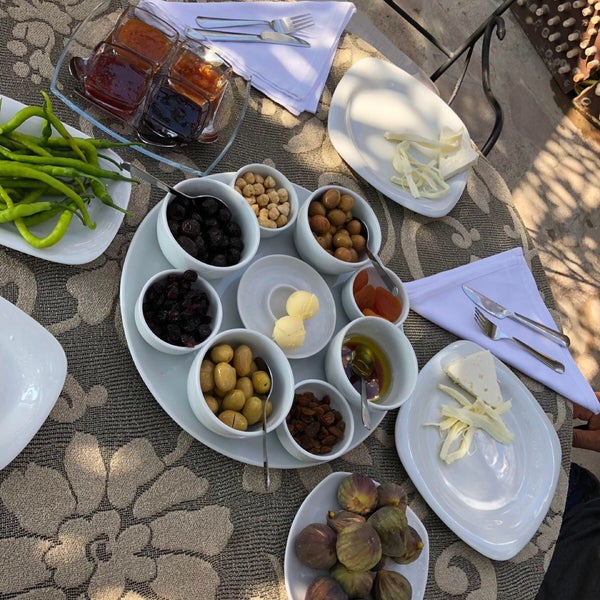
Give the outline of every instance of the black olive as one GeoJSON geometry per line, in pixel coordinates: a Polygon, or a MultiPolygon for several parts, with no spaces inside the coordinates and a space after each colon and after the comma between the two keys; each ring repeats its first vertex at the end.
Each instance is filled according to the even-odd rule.
{"type": "Polygon", "coordinates": [[[222,254],[216,254],[212,259],[211,264],[214,266],[220,267],[224,267],[228,265],[228,263],[226,257],[222,254]]]}
{"type": "Polygon", "coordinates": [[[178,220],[183,220],[186,215],[186,209],[184,205],[180,199],[176,198],[169,202],[167,209],[167,217],[171,219],[178,220]]]}
{"type": "Polygon", "coordinates": [[[197,248],[195,242],[191,238],[182,235],[177,238],[177,241],[182,248],[189,254],[193,257],[197,257],[197,248]]]}
{"type": "Polygon", "coordinates": [[[232,215],[230,210],[227,206],[222,206],[218,211],[216,217],[219,223],[225,225],[229,223],[232,219],[232,215]]]}
{"type": "Polygon", "coordinates": [[[200,223],[196,220],[188,218],[181,222],[181,232],[185,235],[193,238],[199,235],[201,230],[200,223]]]}
{"type": "Polygon", "coordinates": [[[219,200],[213,197],[205,197],[200,200],[201,203],[200,210],[203,215],[211,216],[216,214],[221,204],[219,200]]]}
{"type": "Polygon", "coordinates": [[[236,221],[232,221],[228,224],[227,228],[227,232],[230,237],[241,237],[242,231],[241,233],[241,228],[237,222],[236,221]]]}

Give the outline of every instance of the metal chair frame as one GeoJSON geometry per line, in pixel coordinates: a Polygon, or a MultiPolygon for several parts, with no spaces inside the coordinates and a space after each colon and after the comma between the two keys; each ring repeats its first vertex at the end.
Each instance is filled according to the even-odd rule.
{"type": "Polygon", "coordinates": [[[393,0],[384,0],[384,2],[394,10],[414,28],[447,57],[446,61],[435,70],[430,79],[434,82],[442,75],[462,56],[466,53],[465,60],[461,73],[448,100],[448,105],[453,102],[461,86],[469,66],[473,50],[478,41],[482,38],[482,84],[484,93],[488,102],[494,111],[495,119],[492,131],[480,150],[485,157],[490,152],[500,136],[504,122],[503,112],[500,104],[492,92],[490,81],[490,68],[489,57],[492,34],[496,31],[498,39],[504,39],[506,31],[504,20],[501,15],[512,5],[515,0],[506,0],[455,50],[450,50],[393,0]]]}

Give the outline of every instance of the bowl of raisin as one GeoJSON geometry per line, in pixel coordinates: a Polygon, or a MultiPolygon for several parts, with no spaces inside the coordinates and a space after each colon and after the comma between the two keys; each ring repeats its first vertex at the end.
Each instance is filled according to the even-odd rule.
{"type": "Polygon", "coordinates": [[[208,281],[198,276],[197,271],[172,269],[159,272],[150,278],[143,287],[137,299],[134,311],[135,322],[139,332],[146,342],[156,349],[167,354],[180,355],[196,351],[212,340],[219,330],[222,322],[223,313],[221,301],[216,291],[208,281]]]}
{"type": "Polygon", "coordinates": [[[232,188],[224,183],[206,178],[191,178],[178,183],[175,188],[195,198],[191,199],[169,193],[161,202],[157,222],[157,236],[160,248],[168,262],[176,269],[190,269],[207,279],[220,279],[246,267],[252,260],[257,252],[260,240],[260,233],[257,219],[248,203],[232,188]]]}

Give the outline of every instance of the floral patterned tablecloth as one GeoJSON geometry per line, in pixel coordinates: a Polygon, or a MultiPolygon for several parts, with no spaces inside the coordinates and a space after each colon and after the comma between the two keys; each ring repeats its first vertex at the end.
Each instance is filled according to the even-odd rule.
{"type": "MultiPolygon", "coordinates": [[[[57,600],[70,598],[99,600],[184,599],[284,599],[283,559],[288,529],[305,495],[331,471],[358,471],[381,481],[401,481],[409,496],[411,506],[429,530],[430,566],[426,598],[533,598],[550,559],[562,519],[570,457],[571,413],[563,399],[534,381],[518,374],[545,410],[558,432],[563,452],[563,466],[552,506],[530,543],[513,559],[497,563],[476,552],[451,533],[421,498],[404,471],[394,446],[395,411],[389,414],[367,440],[335,462],[299,470],[274,470],[271,493],[263,491],[262,469],[225,458],[189,436],[168,417],[145,386],[132,361],[123,332],[118,297],[122,265],[135,229],[162,194],[143,183],[133,189],[130,205],[135,217],[127,217],[109,249],[95,261],[81,266],[62,266],[0,247],[0,294],[34,317],[60,340],[69,361],[65,386],[46,422],[24,451],[0,473],[0,599],[57,600]]],[[[380,220],[384,238],[381,256],[405,281],[418,278],[520,245],[550,309],[555,306],[541,264],[501,176],[481,157],[456,208],[445,218],[432,219],[414,214],[387,200],[350,170],[330,144],[326,127],[329,103],[337,82],[353,63],[377,52],[360,38],[348,34],[343,37],[317,113],[293,116],[255,92],[236,143],[216,171],[232,171],[249,162],[273,163],[293,181],[309,189],[333,182],[355,189],[369,199],[380,220]]],[[[3,1],[0,5],[1,92],[29,104],[39,104],[39,89],[47,90],[57,58],[70,31],[95,7],[96,0],[3,1]]],[[[411,312],[405,327],[422,367],[431,356],[456,338],[411,312]]],[[[174,183],[184,176],[126,149],[121,154],[174,183]]],[[[93,135],[90,126],[56,101],[56,111],[63,120],[93,135]]]]}

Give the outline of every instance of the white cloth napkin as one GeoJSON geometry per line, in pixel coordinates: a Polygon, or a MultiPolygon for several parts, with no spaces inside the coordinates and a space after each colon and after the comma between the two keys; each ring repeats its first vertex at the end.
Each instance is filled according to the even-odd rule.
{"type": "MultiPolygon", "coordinates": [[[[260,19],[267,20],[306,13],[313,14],[315,24],[294,34],[311,43],[311,48],[304,48],[267,43],[210,42],[232,66],[237,74],[247,78],[252,77],[252,85],[296,116],[304,111],[315,113],[331,66],[340,37],[356,9],[353,2],[324,1],[274,2],[216,2],[199,3],[167,2],[160,0],[144,0],[139,4],[170,22],[182,33],[186,27],[196,27],[195,18],[201,16],[216,18],[260,19]]],[[[259,33],[266,26],[248,27],[227,30],[249,33],[259,33]]]]}
{"type": "Polygon", "coordinates": [[[507,340],[493,341],[482,333],[474,319],[474,304],[462,290],[462,284],[467,283],[473,288],[506,307],[551,327],[557,328],[538,290],[521,248],[511,250],[415,281],[405,284],[409,297],[411,309],[461,338],[470,340],[488,349],[500,359],[567,398],[596,413],[600,412],[600,405],[591,387],[575,363],[568,349],[561,346],[509,318],[498,319],[483,312],[504,330],[563,363],[566,367],[563,374],[556,373],[529,354],[513,341],[507,340]]]}

